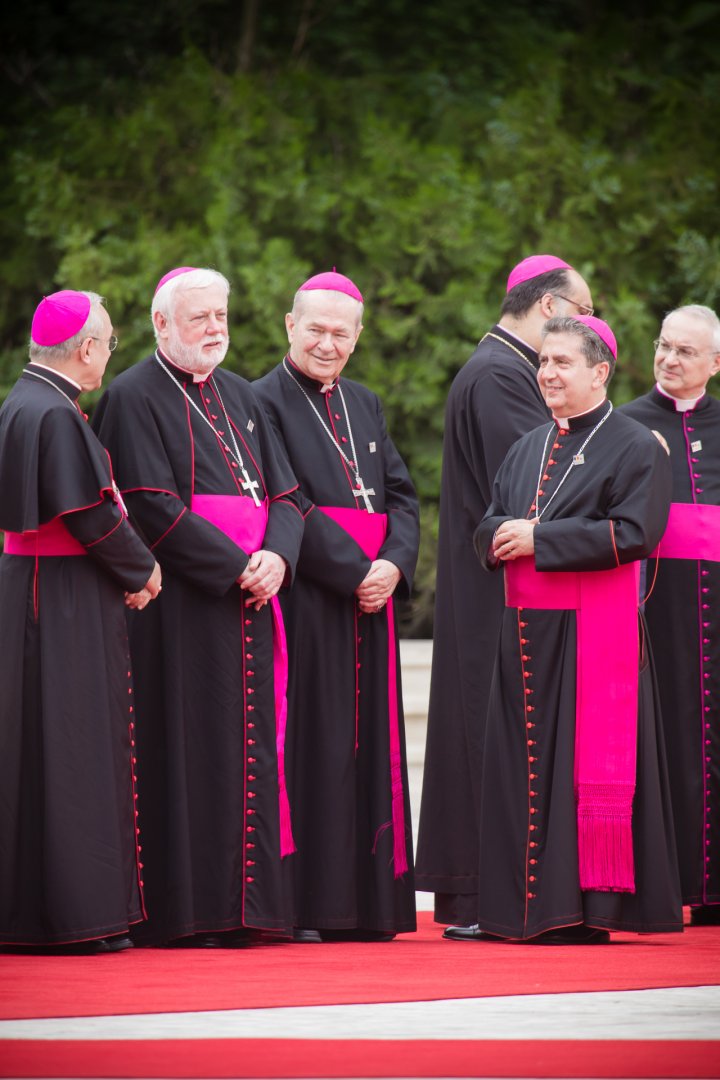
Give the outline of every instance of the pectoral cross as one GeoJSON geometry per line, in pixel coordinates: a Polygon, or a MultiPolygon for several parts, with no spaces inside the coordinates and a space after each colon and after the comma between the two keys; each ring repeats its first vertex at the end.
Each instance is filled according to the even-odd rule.
{"type": "Polygon", "coordinates": [[[356,487],[353,492],[354,497],[358,499],[362,498],[365,504],[365,507],[369,514],[375,512],[368,496],[371,495],[375,495],[374,489],[365,487],[362,478],[358,475],[356,475],[356,487]]]}
{"type": "Polygon", "coordinates": [[[260,506],[261,504],[255,489],[259,487],[259,483],[250,479],[247,469],[243,468],[242,471],[242,475],[244,479],[241,484],[242,489],[249,492],[253,499],[256,506],[260,506]]]}

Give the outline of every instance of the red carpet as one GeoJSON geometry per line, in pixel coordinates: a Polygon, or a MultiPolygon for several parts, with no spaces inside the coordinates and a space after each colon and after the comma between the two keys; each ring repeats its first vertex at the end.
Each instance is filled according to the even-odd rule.
{"type": "Polygon", "coordinates": [[[555,1077],[619,1078],[624,1077],[703,1078],[720,1076],[720,1043],[715,1042],[571,1040],[515,1041],[430,1040],[420,1041],[380,1040],[241,1040],[215,1039],[174,1041],[36,1042],[9,1041],[2,1046],[1,1076],[66,1078],[111,1077],[179,1078],[276,1077],[314,1078],[339,1077],[555,1077]]]}
{"type": "Polygon", "coordinates": [[[609,946],[567,948],[450,942],[441,940],[441,929],[431,921],[431,913],[420,913],[418,934],[404,935],[389,944],[269,945],[243,950],[183,950],[139,949],[111,956],[85,957],[0,956],[0,1019],[238,1009],[242,1008],[429,1000],[449,998],[710,985],[720,982],[720,927],[697,928],[683,934],[641,936],[617,934],[609,946]]]}

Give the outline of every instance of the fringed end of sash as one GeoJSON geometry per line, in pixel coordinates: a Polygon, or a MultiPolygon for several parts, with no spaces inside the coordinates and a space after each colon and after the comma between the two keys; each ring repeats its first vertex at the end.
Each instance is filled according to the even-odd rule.
{"type": "Polygon", "coordinates": [[[623,785],[581,785],[578,789],[578,844],[580,887],[584,891],[635,892],[632,822],[632,809],[633,789],[623,785]]]}
{"type": "Polygon", "coordinates": [[[393,819],[384,823],[377,829],[372,849],[372,854],[376,855],[379,840],[388,829],[393,829],[393,853],[394,877],[399,878],[408,871],[407,855],[404,836],[404,811],[399,821],[396,811],[395,799],[393,802],[393,819]]]}

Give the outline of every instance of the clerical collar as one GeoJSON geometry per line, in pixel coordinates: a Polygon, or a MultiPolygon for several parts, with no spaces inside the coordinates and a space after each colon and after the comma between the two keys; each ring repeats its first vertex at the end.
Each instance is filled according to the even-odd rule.
{"type": "Polygon", "coordinates": [[[607,396],[599,404],[586,411],[571,417],[564,417],[560,418],[553,416],[554,422],[561,431],[576,431],[593,426],[607,409],[608,403],[607,396]]]}
{"type": "Polygon", "coordinates": [[[705,393],[701,394],[699,397],[688,399],[680,399],[675,397],[668,392],[658,383],[656,383],[656,389],[661,395],[674,403],[675,412],[684,412],[693,410],[703,398],[705,393]]]}
{"type": "Polygon", "coordinates": [[[491,338],[499,341],[515,354],[526,361],[536,372],[539,366],[538,352],[520,337],[499,324],[495,324],[484,336],[481,341],[491,338]]]}
{"type": "Polygon", "coordinates": [[[35,362],[29,362],[25,370],[30,374],[35,374],[50,382],[67,395],[75,402],[82,391],[82,386],[68,376],[60,373],[57,369],[35,362]]]}
{"type": "Polygon", "coordinates": [[[186,382],[189,378],[195,384],[204,384],[214,373],[219,364],[215,366],[212,370],[202,374],[195,373],[186,368],[181,367],[158,348],[157,352],[166,364],[167,364],[186,382]]]}
{"type": "Polygon", "coordinates": [[[293,361],[288,353],[285,358],[285,363],[292,369],[292,373],[299,382],[309,389],[313,389],[321,394],[325,394],[335,390],[339,384],[340,380],[340,375],[331,384],[327,385],[312,377],[303,372],[293,361]]]}

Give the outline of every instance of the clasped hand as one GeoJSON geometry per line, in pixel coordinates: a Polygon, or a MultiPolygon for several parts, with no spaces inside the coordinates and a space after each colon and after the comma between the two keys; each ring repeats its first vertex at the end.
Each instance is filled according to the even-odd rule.
{"type": "Polygon", "coordinates": [[[373,562],[366,576],[355,591],[360,609],[363,613],[374,613],[381,610],[394,591],[401,577],[400,570],[390,561],[383,559],[378,559],[373,562]]]}
{"type": "Polygon", "coordinates": [[[251,597],[245,600],[245,607],[253,606],[257,612],[279,591],[286,574],[286,562],[279,554],[262,548],[251,555],[247,565],[241,576],[237,579],[242,589],[252,593],[251,597]]]}
{"type": "Polygon", "coordinates": [[[539,519],[535,518],[531,520],[517,519],[503,522],[498,528],[493,539],[492,554],[497,560],[512,561],[520,557],[531,555],[534,551],[534,528],[539,519]]]}
{"type": "Polygon", "coordinates": [[[162,588],[161,579],[162,578],[160,564],[156,561],[151,575],[143,588],[136,593],[125,592],[125,605],[132,609],[142,610],[149,602],[157,597],[162,588]]]}

